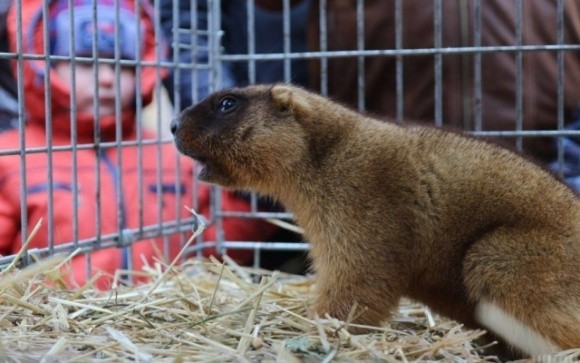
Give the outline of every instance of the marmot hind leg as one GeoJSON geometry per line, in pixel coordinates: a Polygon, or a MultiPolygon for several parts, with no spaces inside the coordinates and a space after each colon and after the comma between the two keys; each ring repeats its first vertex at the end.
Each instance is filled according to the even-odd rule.
{"type": "Polygon", "coordinates": [[[470,297],[476,301],[475,317],[477,321],[495,334],[503,338],[508,344],[529,355],[547,354],[564,349],[580,347],[580,281],[576,247],[576,241],[564,240],[561,234],[542,231],[525,231],[521,229],[500,227],[479,240],[469,249],[464,261],[464,279],[470,297]]]}

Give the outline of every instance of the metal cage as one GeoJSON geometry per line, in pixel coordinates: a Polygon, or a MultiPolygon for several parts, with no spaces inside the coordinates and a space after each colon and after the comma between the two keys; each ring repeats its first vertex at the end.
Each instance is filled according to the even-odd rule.
{"type": "MultiPolygon", "coordinates": [[[[340,19],[330,10],[328,0],[282,1],[265,14],[276,19],[261,23],[260,0],[238,1],[188,1],[189,12],[185,12],[180,0],[156,0],[151,4],[156,45],[163,42],[163,21],[172,23],[167,34],[171,55],[152,63],[131,62],[120,59],[104,60],[93,57],[65,57],[48,54],[32,54],[22,49],[26,36],[22,16],[22,0],[12,0],[17,14],[17,50],[6,47],[0,51],[0,59],[15,70],[16,88],[16,115],[11,125],[19,130],[20,148],[0,148],[0,158],[18,157],[20,164],[20,179],[26,181],[26,156],[39,153],[50,155],[65,151],[71,152],[73,171],[71,209],[75,217],[84,202],[75,197],[79,185],[75,182],[76,153],[86,149],[113,148],[120,150],[127,146],[159,145],[172,144],[173,140],[169,132],[169,120],[189,104],[180,88],[184,79],[190,79],[191,102],[198,102],[206,93],[230,86],[261,82],[264,64],[272,64],[280,70],[277,82],[295,82],[297,69],[318,69],[318,78],[307,80],[323,94],[332,94],[332,78],[337,76],[329,73],[329,63],[336,59],[353,59],[356,63],[356,79],[352,80],[357,96],[354,106],[362,111],[368,110],[367,99],[373,96],[367,88],[368,60],[385,58],[394,59],[394,92],[396,96],[392,117],[399,121],[406,119],[405,107],[411,107],[405,97],[405,74],[416,71],[405,66],[411,57],[429,57],[432,61],[434,110],[429,122],[439,125],[445,124],[444,101],[447,97],[444,76],[445,57],[458,56],[469,57],[468,67],[469,81],[470,127],[466,130],[476,136],[516,138],[516,148],[522,148],[522,140],[529,138],[550,137],[557,145],[554,162],[555,172],[564,175],[566,160],[565,142],[580,137],[580,131],[565,128],[574,122],[571,110],[566,110],[566,100],[575,97],[580,106],[580,84],[575,85],[576,94],[565,94],[565,81],[572,70],[565,57],[580,57],[580,44],[568,41],[565,35],[570,28],[580,29],[579,13],[567,14],[576,4],[562,0],[555,1],[554,44],[531,44],[524,42],[523,29],[535,22],[522,0],[514,0],[513,29],[515,44],[482,44],[482,32],[491,31],[483,26],[482,15],[489,3],[480,0],[458,1],[460,12],[457,16],[471,19],[469,39],[464,45],[445,46],[443,39],[448,2],[440,0],[411,1],[432,9],[432,47],[406,48],[404,21],[408,21],[405,12],[407,1],[397,0],[390,1],[394,47],[379,49],[365,45],[366,18],[365,8],[371,1],[341,1],[353,9],[355,22],[347,27],[355,41],[349,49],[334,49],[328,40],[340,19]],[[151,129],[158,135],[154,140],[129,142],[123,141],[81,143],[73,137],[70,145],[51,145],[51,118],[47,116],[48,147],[27,146],[23,125],[27,119],[23,66],[27,60],[46,60],[46,67],[50,67],[50,62],[66,60],[75,63],[110,62],[118,70],[123,66],[153,66],[157,71],[153,103],[144,109],[137,101],[136,123],[151,129]],[[505,53],[513,57],[515,66],[514,93],[515,127],[511,130],[486,128],[482,120],[482,98],[482,73],[486,54],[505,53]],[[552,54],[556,62],[557,76],[553,97],[557,106],[552,128],[538,130],[524,129],[524,74],[534,71],[526,66],[523,56],[537,52],[552,54]],[[233,84],[225,78],[228,67],[235,67],[244,79],[233,84]],[[163,72],[169,72],[174,84],[174,91],[167,91],[162,82],[163,72]],[[244,39],[247,43],[240,47],[228,48],[224,41],[229,35],[233,40],[244,39]],[[317,40],[308,39],[306,24],[315,24],[317,40]],[[263,47],[259,41],[268,34],[276,49],[263,47]],[[303,6],[309,13],[293,14],[297,6],[303,6]],[[302,36],[302,48],[297,48],[295,36],[302,36]],[[265,24],[278,24],[276,29],[264,28],[265,24]],[[296,27],[297,20],[303,26],[302,30],[296,27]]],[[[119,228],[115,233],[101,234],[98,221],[72,220],[73,239],[69,243],[55,244],[50,232],[44,248],[29,249],[18,255],[6,254],[0,258],[0,266],[8,266],[16,257],[22,265],[56,253],[80,253],[86,256],[90,272],[90,252],[109,247],[126,248],[129,254],[135,241],[150,238],[164,238],[168,244],[167,236],[179,234],[182,247],[191,235],[191,227],[197,223],[195,217],[167,221],[160,214],[156,223],[148,224],[141,220],[136,228],[119,228]],[[80,223],[95,223],[96,234],[90,238],[79,238],[77,232],[80,223]]],[[[292,221],[290,212],[261,210],[259,196],[250,196],[251,212],[229,212],[222,210],[220,195],[214,186],[209,222],[217,227],[216,240],[206,241],[200,238],[189,249],[187,255],[196,256],[209,247],[226,254],[230,248],[254,250],[254,266],[264,265],[263,251],[306,251],[309,245],[299,240],[239,241],[224,240],[223,219],[230,217],[292,221]]],[[[21,202],[19,229],[24,241],[37,221],[30,220],[26,206],[31,190],[23,183],[20,189],[10,192],[18,195],[21,202]]],[[[43,223],[48,227],[54,224],[53,198],[56,186],[50,184],[47,214],[43,223]]],[[[178,199],[174,208],[179,209],[186,205],[195,209],[199,201],[178,199]]],[[[39,15],[50,21],[49,1],[45,0],[39,15]]],[[[48,162],[46,177],[49,182],[54,172],[48,162]]],[[[49,98],[50,79],[46,77],[43,81],[49,98]]],[[[147,186],[124,186],[124,188],[137,188],[142,194],[147,186]]],[[[44,39],[50,38],[48,26],[43,26],[44,39]]],[[[71,82],[72,95],[76,93],[75,84],[71,82]]],[[[175,163],[190,162],[183,157],[175,163]]],[[[157,189],[163,187],[158,176],[157,189]]],[[[137,9],[143,5],[143,0],[136,3],[137,9]]],[[[143,159],[159,155],[141,155],[143,159]]],[[[77,116],[72,108],[71,120],[77,116]]],[[[117,115],[121,111],[117,99],[117,115]]],[[[100,201],[97,197],[94,202],[98,206],[100,201]]]]}

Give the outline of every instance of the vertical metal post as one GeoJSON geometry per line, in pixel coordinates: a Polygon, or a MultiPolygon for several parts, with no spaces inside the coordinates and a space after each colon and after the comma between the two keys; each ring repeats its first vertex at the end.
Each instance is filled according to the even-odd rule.
{"type": "MultiPolygon", "coordinates": [[[[443,117],[442,112],[443,106],[442,63],[442,53],[438,52],[434,55],[435,59],[435,91],[435,123],[437,126],[441,126],[443,117]]],[[[441,0],[434,0],[434,45],[435,49],[440,51],[442,47],[442,7],[441,0]]]]}
{"type": "MultiPolygon", "coordinates": [[[[404,89],[403,66],[403,56],[399,54],[396,57],[396,121],[403,121],[404,115],[404,89]]],[[[395,45],[397,52],[403,49],[403,0],[396,0],[395,5],[395,45]]]]}
{"type": "MultiPolygon", "coordinates": [[[[179,14],[179,0],[171,0],[172,12],[172,30],[171,28],[172,36],[172,41],[170,45],[172,50],[172,72],[170,75],[173,79],[174,86],[172,98],[174,103],[173,106],[173,115],[177,114],[182,108],[181,101],[181,93],[178,86],[182,71],[180,61],[180,55],[182,51],[180,44],[181,42],[181,34],[179,14]]],[[[197,33],[197,29],[192,27],[190,30],[191,37],[190,48],[184,51],[193,52],[192,61],[195,62],[195,52],[194,45],[195,45],[193,36],[197,33]]],[[[192,6],[191,13],[193,13],[196,2],[194,0],[190,6],[192,6]]]]}
{"type": "MultiPolygon", "coordinates": [[[[319,30],[320,38],[319,40],[320,50],[322,53],[327,52],[328,48],[328,39],[327,8],[327,0],[320,0],[319,5],[319,30]]],[[[323,55],[320,59],[320,93],[325,96],[329,95],[328,94],[328,58],[323,55]]]]}
{"type": "MultiPolygon", "coordinates": [[[[43,51],[45,55],[44,70],[46,75],[44,84],[45,94],[45,114],[46,118],[45,123],[46,132],[47,160],[47,165],[48,207],[46,224],[48,233],[48,245],[50,253],[54,253],[54,189],[53,166],[52,121],[51,101],[50,72],[51,68],[50,53],[50,43],[45,41],[43,51]]],[[[48,23],[49,25],[48,4],[43,3],[43,33],[44,39],[49,39],[48,23]]]]}
{"type": "MultiPolygon", "coordinates": [[[[467,53],[463,53],[460,55],[461,59],[461,67],[462,109],[461,115],[462,123],[462,128],[465,130],[473,130],[473,111],[472,106],[473,100],[471,92],[473,80],[471,73],[472,69],[470,68],[471,64],[472,55],[467,53]]],[[[462,47],[468,46],[470,43],[470,28],[472,20],[471,17],[471,6],[474,2],[463,1],[459,1],[460,43],[462,47]]]]}
{"type": "MultiPolygon", "coordinates": [[[[481,52],[476,52],[474,55],[474,112],[475,120],[474,131],[482,131],[482,60],[482,56],[481,52]]],[[[481,47],[481,33],[482,27],[481,4],[481,0],[474,0],[474,47],[478,48],[481,47]]]]}
{"type": "MultiPolygon", "coordinates": [[[[121,53],[120,42],[115,42],[114,55],[115,94],[115,117],[116,121],[115,128],[115,137],[116,159],[117,165],[112,166],[115,172],[114,178],[116,187],[117,209],[117,223],[118,225],[117,238],[122,241],[125,235],[124,230],[126,227],[126,207],[124,202],[125,188],[123,184],[122,174],[123,166],[123,154],[124,152],[122,143],[123,141],[122,112],[121,103],[121,84],[120,80],[121,70],[121,63],[120,65],[121,53]]],[[[123,252],[126,257],[127,264],[126,268],[132,271],[132,259],[131,248],[127,247],[123,247],[123,252]]],[[[115,24],[120,24],[120,5],[118,0],[114,1],[115,24]]],[[[115,39],[120,39],[119,27],[115,25],[115,39]]]]}
{"type": "MultiPolygon", "coordinates": [[[[199,71],[198,54],[201,52],[199,40],[201,36],[205,36],[207,40],[208,29],[200,29],[198,22],[198,7],[197,3],[199,0],[191,2],[190,15],[190,25],[189,29],[176,29],[178,37],[181,37],[182,33],[185,32],[189,35],[189,47],[184,51],[192,52],[192,64],[186,66],[192,66],[192,68],[187,68],[188,76],[191,76],[191,88],[192,100],[195,104],[199,99],[198,85],[199,81],[198,73],[199,71]]],[[[174,0],[174,19],[179,19],[179,0],[174,0]]],[[[179,107],[174,104],[174,110],[179,111],[183,108],[180,101],[179,107]]],[[[174,50],[179,54],[182,50],[178,46],[174,50]]],[[[176,74],[176,80],[179,80],[178,74],[176,74]]],[[[174,99],[176,99],[177,94],[174,94],[174,99]]],[[[205,45],[210,45],[206,41],[205,45]]],[[[184,65],[180,63],[180,68],[184,65]]],[[[182,105],[186,107],[191,105],[182,105]]],[[[174,93],[180,93],[175,91],[174,91],[174,93]]]]}
{"type": "MultiPolygon", "coordinates": [[[[142,87],[142,65],[143,43],[141,28],[142,18],[142,9],[140,1],[136,1],[134,9],[137,21],[135,25],[136,29],[136,56],[134,68],[135,76],[135,103],[136,113],[135,115],[137,159],[137,168],[138,180],[137,184],[138,206],[138,227],[139,233],[142,233],[144,226],[144,209],[143,162],[144,158],[143,143],[143,99],[141,91],[142,87]]],[[[156,117],[160,118],[158,112],[156,117]]],[[[159,102],[159,98],[156,98],[157,102],[159,102]]]]}
{"type": "MultiPolygon", "coordinates": [[[[197,54],[202,51],[199,44],[199,40],[201,36],[205,36],[207,41],[206,43],[209,47],[208,32],[209,28],[203,29],[199,29],[198,18],[198,13],[197,0],[191,3],[191,9],[190,22],[191,26],[189,30],[179,28],[179,37],[182,31],[189,31],[189,43],[190,47],[184,51],[188,51],[193,52],[192,58],[193,68],[188,68],[187,71],[191,77],[192,82],[191,83],[192,101],[197,102],[200,96],[198,92],[199,80],[198,74],[200,66],[198,62],[198,58],[197,54]]],[[[191,208],[197,211],[199,210],[199,184],[195,177],[195,168],[192,169],[192,184],[185,187],[192,189],[190,204],[191,208]]],[[[178,9],[179,0],[174,0],[174,19],[179,16],[178,9]]],[[[186,243],[185,238],[181,238],[181,248],[186,243]]],[[[201,241],[203,238],[203,233],[198,237],[197,241],[201,241]]],[[[179,163],[184,162],[182,158],[178,155],[179,163]]],[[[197,255],[201,257],[201,251],[198,250],[197,255]]],[[[177,208],[182,208],[184,207],[178,204],[177,208]]],[[[181,48],[177,51],[181,52],[181,48]]],[[[183,256],[184,260],[187,256],[183,256]]],[[[175,50],[179,48],[174,48],[175,50]]],[[[175,110],[179,111],[180,109],[175,110]]]]}
{"type": "MultiPolygon", "coordinates": [[[[155,87],[155,99],[157,103],[156,112],[156,155],[157,159],[156,168],[156,182],[157,206],[158,216],[157,214],[158,227],[160,231],[163,229],[163,180],[162,176],[163,162],[163,144],[161,135],[163,134],[162,124],[163,116],[160,100],[161,100],[161,87],[155,87]]],[[[154,29],[156,49],[155,62],[155,69],[156,85],[161,84],[161,62],[164,57],[162,44],[163,42],[160,21],[160,0],[154,0],[154,29]]],[[[163,250],[164,256],[169,256],[170,249],[168,239],[160,236],[163,240],[163,250]]]]}
{"type": "MultiPolygon", "coordinates": [[[[248,50],[248,55],[251,57],[255,56],[256,49],[255,40],[255,4],[254,0],[247,0],[247,28],[248,50]]],[[[248,77],[250,85],[256,83],[256,62],[254,58],[250,58],[248,62],[248,77]]]]}
{"type": "MultiPolygon", "coordinates": [[[[516,58],[516,123],[516,131],[523,131],[523,54],[519,47],[521,47],[523,43],[522,7],[522,0],[516,0],[516,46],[518,49],[515,56],[516,58]]],[[[519,135],[516,139],[516,147],[518,150],[522,150],[523,144],[523,138],[519,135]]]]}
{"type": "MultiPolygon", "coordinates": [[[[221,24],[221,4],[219,0],[209,0],[208,3],[210,13],[208,17],[208,41],[210,45],[210,64],[213,74],[213,91],[217,90],[221,85],[221,69],[222,65],[221,56],[221,39],[222,35],[221,24]]],[[[224,243],[225,237],[223,227],[223,219],[221,211],[222,206],[221,197],[221,188],[214,186],[211,187],[210,223],[215,223],[216,227],[216,251],[221,254],[225,253],[224,243]]],[[[248,15],[248,36],[254,36],[254,20],[253,15],[254,5],[254,1],[250,0],[247,7],[248,15]]],[[[248,64],[251,84],[255,82],[255,61],[251,60],[248,64]]],[[[253,39],[249,39],[249,52],[255,52],[255,47],[253,39]]]]}
{"type": "MultiPolygon", "coordinates": [[[[97,25],[98,13],[98,8],[96,0],[92,5],[92,62],[93,72],[95,76],[93,86],[94,90],[93,95],[93,130],[96,158],[97,162],[95,166],[95,188],[96,192],[95,201],[95,209],[96,213],[95,220],[96,242],[96,248],[101,248],[101,229],[102,199],[101,178],[102,150],[100,147],[101,136],[99,124],[100,124],[98,116],[100,114],[99,91],[96,80],[99,80],[99,60],[97,44],[98,44],[98,29],[97,25]]],[[[92,273],[92,262],[90,254],[86,254],[86,272],[85,276],[88,281],[91,277],[92,273]]]]}
{"type": "MultiPolygon", "coordinates": [[[[78,188],[78,152],[77,147],[78,143],[77,118],[76,79],[77,63],[74,44],[76,36],[74,25],[70,29],[69,47],[71,80],[70,81],[70,109],[70,127],[71,137],[72,177],[71,184],[72,182],[73,205],[72,204],[73,216],[72,237],[76,247],[78,245],[79,235],[78,229],[79,225],[78,213],[79,211],[78,188]]],[[[70,24],[74,24],[75,13],[73,0],[68,0],[68,5],[70,10],[69,15],[69,20],[70,24]]],[[[52,137],[52,127],[47,130],[47,137],[52,137]]]]}
{"type": "MultiPolygon", "coordinates": [[[[358,111],[365,111],[365,60],[364,56],[357,56],[357,84],[358,106],[358,111]]],[[[357,16],[357,51],[363,51],[365,47],[364,28],[365,30],[364,13],[364,0],[357,0],[357,10],[356,8],[357,16]]]]}
{"type": "MultiPolygon", "coordinates": [[[[193,68],[188,68],[192,78],[192,100],[195,102],[199,101],[200,96],[198,91],[199,81],[198,73],[201,67],[206,66],[198,62],[199,58],[197,56],[198,52],[207,51],[209,64],[213,65],[212,69],[204,69],[203,72],[207,72],[211,74],[209,81],[211,81],[209,87],[214,88],[213,80],[222,73],[218,70],[213,69],[218,67],[213,62],[219,62],[220,60],[215,60],[216,55],[214,49],[215,36],[209,36],[212,32],[214,12],[213,7],[215,6],[213,0],[208,0],[207,6],[207,28],[203,29],[199,28],[198,18],[199,17],[197,3],[200,0],[196,0],[191,3],[191,17],[190,15],[191,28],[189,31],[190,37],[189,41],[191,48],[185,50],[194,52],[192,59],[193,61],[193,68]],[[200,49],[200,37],[205,37],[208,49],[200,49]]],[[[196,211],[200,210],[199,198],[200,184],[195,177],[198,166],[196,163],[196,167],[192,170],[192,184],[187,187],[192,187],[191,208],[196,211]]],[[[196,243],[203,242],[203,233],[197,237],[196,243]]],[[[201,258],[203,251],[197,249],[196,257],[201,258]]],[[[175,0],[177,8],[177,3],[181,0],[175,0]]],[[[218,9],[220,9],[220,5],[218,1],[218,9]]],[[[184,28],[179,31],[186,31],[184,28]]],[[[220,62],[219,67],[222,67],[220,62]]]]}
{"type": "MultiPolygon", "coordinates": [[[[20,172],[20,178],[21,182],[20,189],[20,193],[21,213],[21,235],[23,239],[28,235],[28,215],[26,206],[27,202],[26,154],[25,127],[25,110],[23,101],[24,97],[24,90],[23,86],[24,82],[17,82],[18,106],[19,120],[18,127],[19,146],[20,172]]],[[[17,14],[16,18],[17,26],[16,48],[17,58],[17,77],[20,81],[24,79],[23,35],[22,12],[22,6],[20,1],[16,1],[16,10],[17,14]]],[[[48,62],[47,58],[44,62],[48,62]]]]}
{"type": "Polygon", "coordinates": [[[208,24],[209,64],[211,71],[210,93],[221,89],[221,71],[222,67],[221,50],[221,38],[223,33],[221,30],[221,4],[220,0],[208,0],[208,24]]]}
{"type": "MultiPolygon", "coordinates": [[[[558,66],[557,81],[557,130],[563,130],[565,121],[564,116],[564,52],[560,49],[557,53],[557,62],[558,66]]],[[[557,0],[557,44],[560,46],[564,44],[564,0],[557,0]]],[[[557,149],[558,171],[560,177],[563,177],[564,147],[562,137],[557,137],[557,149]]]]}
{"type": "Polygon", "coordinates": [[[284,58],[284,80],[287,84],[291,82],[291,60],[289,56],[291,52],[291,40],[290,5],[290,0],[283,0],[283,49],[285,57],[284,58]]]}
{"type": "MultiPolygon", "coordinates": [[[[182,51],[180,46],[181,38],[181,23],[179,17],[179,0],[171,0],[172,12],[171,16],[172,18],[172,44],[170,45],[172,50],[172,65],[171,72],[169,76],[173,78],[173,82],[174,86],[172,98],[174,102],[172,112],[172,117],[174,117],[181,111],[181,93],[176,85],[178,85],[182,72],[180,61],[180,55],[182,51]]],[[[182,175],[180,156],[176,154],[174,162],[176,168],[175,189],[177,192],[174,206],[177,224],[181,225],[183,203],[182,194],[180,191],[180,187],[189,188],[189,185],[181,185],[182,175]]],[[[195,62],[196,58],[195,52],[198,51],[194,48],[195,44],[192,40],[185,51],[192,52],[192,61],[195,62]]],[[[185,238],[183,233],[179,233],[180,245],[180,251],[185,243],[185,238]]],[[[192,26],[195,24],[192,22],[190,32],[193,35],[197,34],[197,28],[192,26]]],[[[197,2],[193,2],[190,6],[190,13],[193,13],[197,2]]],[[[171,256],[167,253],[166,257],[171,256]]],[[[184,255],[182,259],[187,258],[184,255]]],[[[189,73],[193,74],[194,72],[189,73]]]]}

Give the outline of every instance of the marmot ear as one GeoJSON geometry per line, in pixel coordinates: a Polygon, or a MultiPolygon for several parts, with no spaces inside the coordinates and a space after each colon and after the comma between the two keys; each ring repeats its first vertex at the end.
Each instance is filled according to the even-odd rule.
{"type": "Polygon", "coordinates": [[[294,114],[308,112],[311,108],[310,102],[308,100],[306,92],[300,88],[278,83],[271,88],[271,97],[278,110],[282,112],[288,112],[294,114]]]}

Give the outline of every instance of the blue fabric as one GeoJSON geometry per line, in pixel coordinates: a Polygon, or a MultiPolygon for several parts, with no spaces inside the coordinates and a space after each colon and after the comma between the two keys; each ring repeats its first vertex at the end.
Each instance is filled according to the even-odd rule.
{"type": "Polygon", "coordinates": [[[92,4],[75,5],[74,10],[74,22],[70,22],[70,11],[68,7],[59,11],[54,18],[51,25],[51,54],[56,55],[69,56],[72,30],[74,26],[75,36],[73,48],[75,56],[93,56],[93,31],[96,27],[97,32],[96,39],[97,43],[96,48],[98,56],[114,56],[117,39],[119,39],[119,47],[120,57],[124,59],[135,60],[137,53],[137,19],[134,12],[124,7],[119,7],[118,11],[112,6],[99,2],[97,13],[97,25],[93,24],[94,9],[92,4]],[[116,30],[117,15],[119,21],[118,28],[116,30]]]}
{"type": "MultiPolygon", "coordinates": [[[[45,192],[49,189],[49,187],[48,183],[43,183],[41,184],[37,184],[27,187],[27,193],[30,194],[45,192]]],[[[61,190],[69,192],[72,192],[73,188],[71,184],[70,184],[55,182],[53,185],[53,190],[61,190]]]]}
{"type": "MultiPolygon", "coordinates": [[[[177,194],[184,195],[186,192],[186,186],[182,183],[178,184],[180,185],[170,184],[161,184],[160,187],[159,191],[162,193],[169,194],[177,194]]],[[[148,191],[151,193],[158,193],[158,188],[157,184],[150,184],[148,187],[148,191]]]]}
{"type": "MultiPolygon", "coordinates": [[[[562,165],[556,160],[550,163],[550,169],[554,171],[555,173],[564,177],[564,181],[577,193],[580,193],[580,136],[570,136],[562,138],[562,142],[563,152],[564,152],[562,165]]],[[[577,111],[573,122],[568,125],[565,129],[568,130],[580,131],[580,107],[577,111]]]]}

